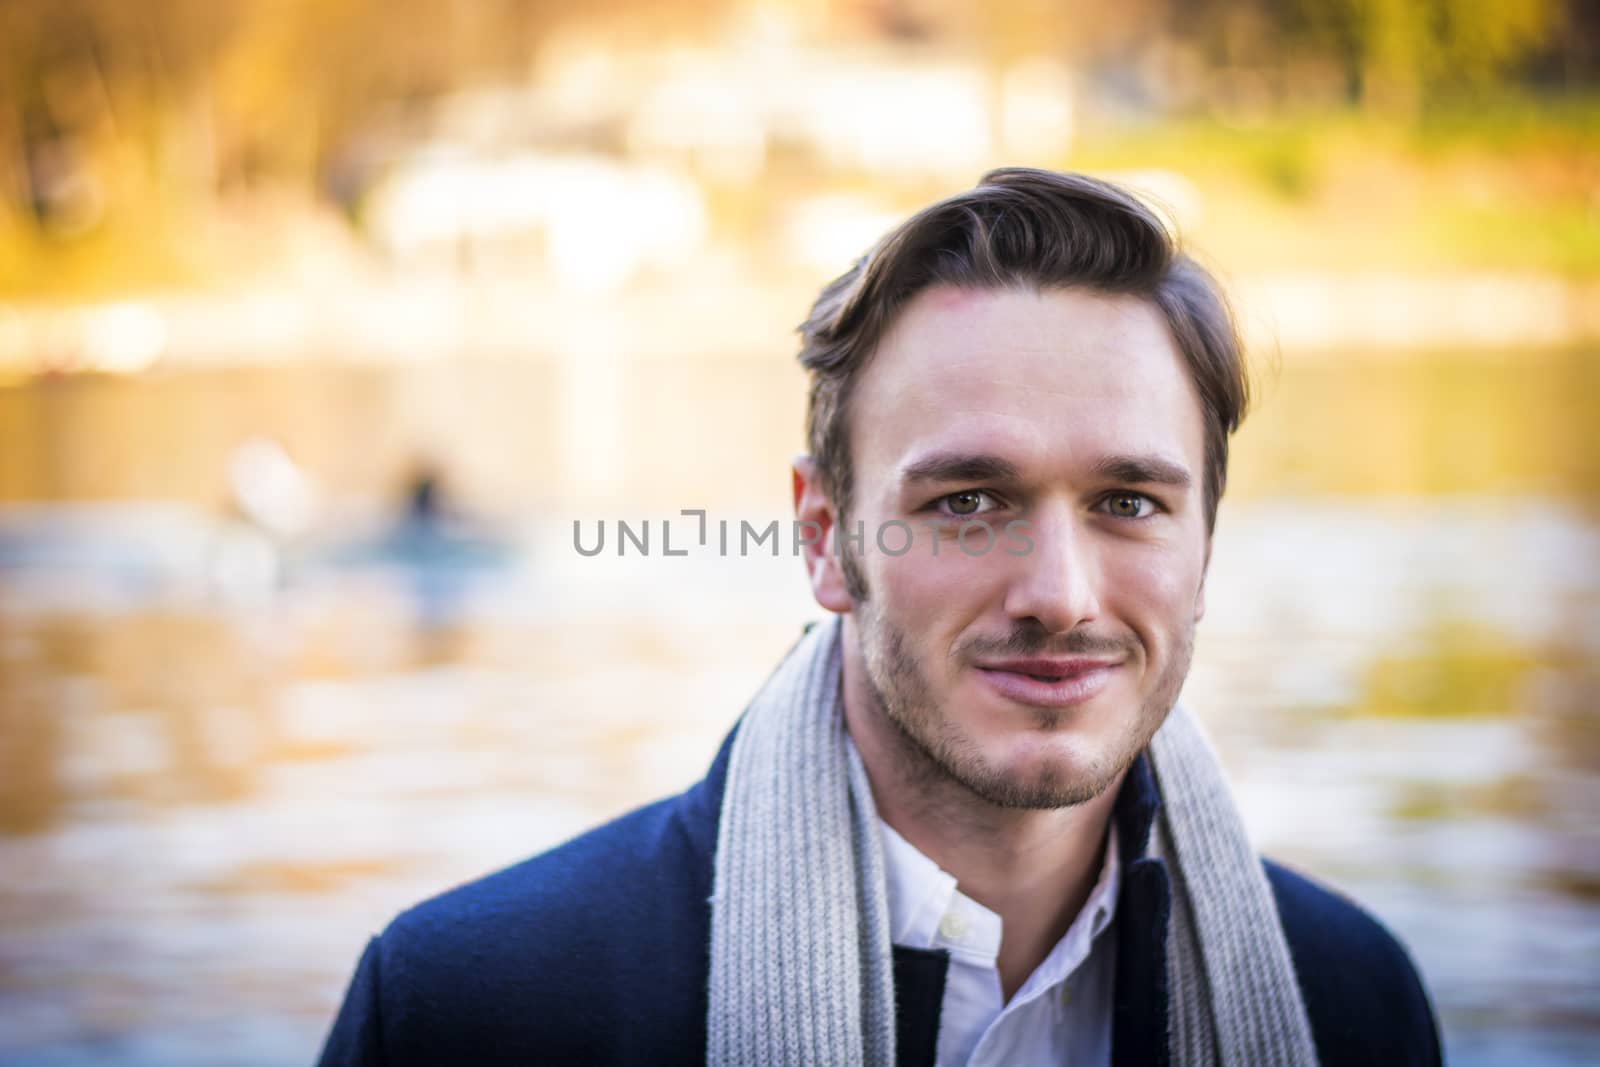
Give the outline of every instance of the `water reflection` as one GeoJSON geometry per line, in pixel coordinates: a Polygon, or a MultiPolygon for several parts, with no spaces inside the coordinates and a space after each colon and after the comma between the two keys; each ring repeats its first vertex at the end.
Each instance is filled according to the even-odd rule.
{"type": "Polygon", "coordinates": [[[1546,499],[1265,503],[1231,510],[1213,569],[1211,605],[1189,694],[1207,713],[1239,781],[1248,819],[1268,850],[1363,898],[1407,938],[1432,985],[1445,1023],[1451,1063],[1589,1063],[1600,1044],[1600,1013],[1590,991],[1600,967],[1600,905],[1591,889],[1600,873],[1600,844],[1591,821],[1600,792],[1600,728],[1596,663],[1600,661],[1600,531],[1586,510],[1546,499]]]}

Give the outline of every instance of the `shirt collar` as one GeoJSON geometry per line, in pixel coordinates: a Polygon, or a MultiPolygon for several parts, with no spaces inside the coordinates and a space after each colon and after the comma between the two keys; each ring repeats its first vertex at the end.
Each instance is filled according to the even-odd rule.
{"type": "MultiPolygon", "coordinates": [[[[880,818],[892,942],[905,947],[947,950],[956,961],[984,967],[995,967],[1001,942],[1003,924],[1000,916],[959,891],[957,881],[880,818]]],[[[1118,845],[1118,827],[1111,823],[1099,877],[1080,913],[1075,917],[1068,930],[1018,992],[1017,997],[1024,1000],[1065,980],[1087,957],[1097,936],[1108,928],[1114,916],[1120,882],[1121,863],[1118,845]]]]}

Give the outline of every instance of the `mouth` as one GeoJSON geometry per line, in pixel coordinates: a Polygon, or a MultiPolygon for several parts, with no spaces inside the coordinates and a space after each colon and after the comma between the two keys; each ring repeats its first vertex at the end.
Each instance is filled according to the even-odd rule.
{"type": "Polygon", "coordinates": [[[1034,658],[979,663],[975,666],[979,676],[998,694],[1013,701],[1035,707],[1062,708],[1084,703],[1105,689],[1120,663],[1106,660],[1034,658]]]}

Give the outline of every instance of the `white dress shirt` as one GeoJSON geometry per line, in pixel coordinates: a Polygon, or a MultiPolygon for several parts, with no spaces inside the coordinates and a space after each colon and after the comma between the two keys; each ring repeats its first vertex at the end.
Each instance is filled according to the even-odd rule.
{"type": "Polygon", "coordinates": [[[937,1051],[938,1067],[1057,1064],[1109,1067],[1116,939],[1107,932],[1114,916],[1120,876],[1114,825],[1109,832],[1102,871],[1085,905],[1062,938],[1007,1003],[1003,1000],[997,962],[1002,936],[1002,917],[960,892],[956,880],[881,820],[891,934],[894,944],[912,948],[948,950],[950,958],[940,1018],[937,1051]]]}

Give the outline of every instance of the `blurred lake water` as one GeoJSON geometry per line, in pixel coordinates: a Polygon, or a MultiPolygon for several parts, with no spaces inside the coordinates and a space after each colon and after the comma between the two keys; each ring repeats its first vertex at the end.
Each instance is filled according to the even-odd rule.
{"type": "MultiPolygon", "coordinates": [[[[570,526],[730,502],[710,518],[783,519],[784,461],[798,447],[801,395],[791,369],[754,362],[627,382],[621,490],[655,511],[562,503],[548,423],[516,398],[540,387],[543,371],[475,369],[458,396],[469,455],[490,457],[481,483],[506,496],[494,553],[427,552],[368,523],[280,549],[190,488],[210,484],[237,433],[281,431],[299,456],[339,458],[334,491],[360,489],[360,465],[402,449],[380,433],[362,451],[348,426],[381,427],[386,409],[345,372],[293,371],[263,393],[200,378],[0,388],[12,452],[0,471],[15,484],[53,468],[57,497],[97,479],[170,488],[97,504],[13,504],[0,509],[0,1064],[262,1065],[312,1062],[364,940],[410,902],[527,856],[623,810],[694,782],[746,701],[816,609],[792,556],[581,557],[570,526]],[[17,445],[48,440],[53,450],[20,460],[17,445]]],[[[1368,905],[1409,943],[1437,1001],[1451,1063],[1579,1064],[1600,1058],[1600,515],[1600,442],[1594,425],[1600,353],[1560,351],[1462,358],[1358,355],[1283,366],[1238,442],[1187,699],[1211,726],[1262,849],[1333,884],[1368,905]]],[[[404,375],[368,381],[382,397],[419,388],[404,375]]]]}

